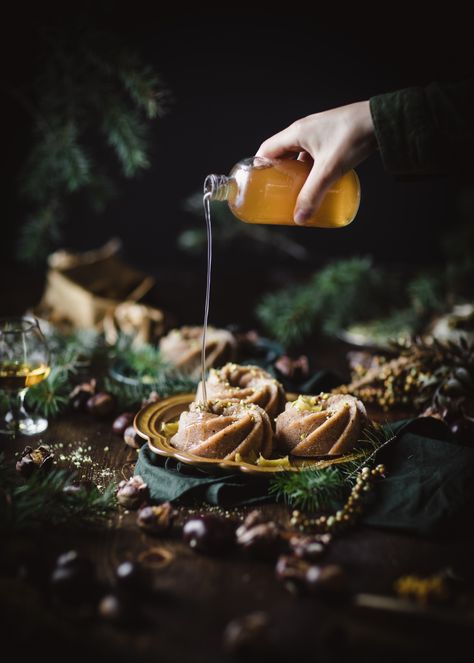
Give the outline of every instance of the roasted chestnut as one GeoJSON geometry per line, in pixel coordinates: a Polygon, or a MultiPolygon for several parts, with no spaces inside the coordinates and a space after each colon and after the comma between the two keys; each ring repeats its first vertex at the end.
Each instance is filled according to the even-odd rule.
{"type": "Polygon", "coordinates": [[[135,593],[142,593],[147,591],[150,589],[151,581],[149,574],[143,566],[137,563],[130,561],[125,561],[118,566],[115,573],[116,577],[117,587],[120,591],[124,591],[132,594],[135,593]]]}
{"type": "Polygon", "coordinates": [[[61,555],[57,558],[55,567],[51,575],[50,582],[52,591],[56,598],[67,603],[76,604],[85,601],[93,600],[97,583],[95,568],[90,560],[81,556],[75,551],[70,551],[61,555]]]}
{"type": "Polygon", "coordinates": [[[305,587],[310,594],[340,594],[346,591],[348,584],[346,575],[343,569],[337,565],[327,565],[325,566],[310,566],[306,572],[305,587]]]}
{"type": "Polygon", "coordinates": [[[135,415],[131,412],[124,412],[116,417],[112,425],[112,429],[113,433],[117,435],[122,436],[127,428],[131,426],[135,415]]]}
{"type": "Polygon", "coordinates": [[[115,398],[113,395],[106,392],[99,392],[87,399],[86,408],[89,413],[99,418],[104,418],[112,414],[115,408],[115,398]]]}
{"type": "Polygon", "coordinates": [[[223,636],[223,643],[224,647],[228,652],[242,656],[264,653],[269,644],[269,632],[270,620],[268,614],[264,612],[253,612],[241,618],[230,621],[225,628],[223,636]]]}
{"type": "Polygon", "coordinates": [[[242,549],[259,558],[273,558],[278,556],[286,547],[286,541],[282,538],[280,528],[271,521],[256,524],[248,528],[244,524],[237,529],[236,534],[236,539],[238,544],[242,549]]]}
{"type": "Polygon", "coordinates": [[[124,480],[120,482],[117,488],[117,500],[121,506],[130,509],[137,509],[149,499],[149,490],[147,485],[139,475],[135,475],[128,480],[124,480]]]}
{"type": "Polygon", "coordinates": [[[157,506],[145,506],[138,512],[137,519],[138,526],[146,532],[150,534],[159,535],[163,534],[169,530],[176,515],[176,512],[170,502],[165,502],[157,506]]]}
{"type": "Polygon", "coordinates": [[[289,541],[289,545],[292,551],[295,556],[306,560],[313,561],[321,557],[325,549],[325,544],[321,541],[321,537],[314,537],[298,534],[291,537],[289,541]]]}
{"type": "Polygon", "coordinates": [[[132,448],[138,449],[144,444],[144,439],[139,436],[136,432],[134,426],[128,426],[125,430],[123,434],[123,438],[125,443],[132,448]]]}
{"type": "Polygon", "coordinates": [[[22,452],[20,460],[16,464],[16,469],[20,474],[26,478],[30,477],[35,471],[40,470],[44,471],[50,469],[53,463],[54,457],[53,453],[48,445],[43,444],[35,449],[27,445],[22,452]]]}
{"type": "Polygon", "coordinates": [[[474,446],[474,419],[467,417],[463,417],[453,422],[450,427],[451,432],[455,439],[462,444],[470,444],[474,446]]]}
{"type": "Polygon", "coordinates": [[[88,382],[82,383],[78,385],[70,392],[69,397],[69,402],[72,409],[76,411],[85,411],[87,401],[95,394],[96,388],[96,381],[97,380],[93,379],[88,382]]]}
{"type": "Polygon", "coordinates": [[[206,554],[215,555],[222,554],[230,549],[235,544],[235,530],[233,525],[226,519],[212,515],[200,515],[192,518],[185,523],[183,529],[183,540],[195,551],[206,554]]]}

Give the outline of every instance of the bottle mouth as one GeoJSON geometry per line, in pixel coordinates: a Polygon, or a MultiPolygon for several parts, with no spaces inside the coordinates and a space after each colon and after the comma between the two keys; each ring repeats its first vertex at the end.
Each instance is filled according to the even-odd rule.
{"type": "Polygon", "coordinates": [[[209,196],[213,200],[223,200],[227,199],[229,179],[226,175],[210,174],[204,180],[203,194],[209,196]]]}

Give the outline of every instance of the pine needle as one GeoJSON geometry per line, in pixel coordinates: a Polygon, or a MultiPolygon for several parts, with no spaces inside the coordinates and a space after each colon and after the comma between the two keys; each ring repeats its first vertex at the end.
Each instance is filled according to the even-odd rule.
{"type": "Polygon", "coordinates": [[[103,141],[112,148],[124,177],[131,177],[149,166],[149,131],[151,121],[163,113],[167,95],[159,78],[151,67],[143,63],[138,55],[124,48],[112,34],[75,24],[60,31],[49,31],[47,43],[49,50],[42,61],[37,77],[31,89],[16,96],[32,116],[32,144],[21,175],[21,192],[31,207],[31,216],[22,229],[18,252],[20,259],[29,262],[43,261],[49,252],[58,242],[60,224],[67,220],[68,204],[73,193],[75,202],[82,196],[86,202],[91,201],[94,209],[101,209],[118,188],[108,171],[115,174],[116,169],[110,169],[110,160],[101,148],[103,141]]]}
{"type": "Polygon", "coordinates": [[[311,512],[326,509],[335,505],[347,496],[359,471],[365,466],[371,467],[378,451],[393,440],[395,436],[389,425],[385,426],[375,426],[365,429],[356,449],[354,451],[358,458],[324,468],[315,468],[292,472],[276,474],[270,483],[269,492],[279,501],[283,501],[291,507],[311,512]]]}
{"type": "Polygon", "coordinates": [[[309,511],[315,511],[332,506],[343,498],[347,491],[349,486],[342,472],[337,468],[331,466],[321,469],[309,469],[298,472],[277,473],[270,485],[269,491],[278,501],[282,500],[291,507],[297,507],[309,511]]]}
{"type": "Polygon", "coordinates": [[[0,499],[0,530],[20,530],[37,529],[44,526],[93,526],[110,517],[116,507],[115,486],[111,483],[102,492],[96,487],[74,493],[65,492],[64,488],[73,482],[75,476],[66,470],[56,469],[45,472],[38,471],[23,483],[19,483],[11,464],[7,463],[4,455],[0,455],[0,482],[7,497],[6,501],[0,499]]]}

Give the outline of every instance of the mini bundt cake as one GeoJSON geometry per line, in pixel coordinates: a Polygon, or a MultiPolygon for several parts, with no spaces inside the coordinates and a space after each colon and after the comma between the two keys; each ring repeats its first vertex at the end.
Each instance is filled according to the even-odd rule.
{"type": "Polygon", "coordinates": [[[297,400],[287,404],[285,411],[278,416],[276,422],[276,442],[278,447],[298,456],[313,456],[337,454],[347,452],[354,448],[361,437],[363,430],[369,423],[364,405],[361,401],[350,395],[332,395],[323,393],[318,396],[299,396],[297,400]]]}
{"type": "Polygon", "coordinates": [[[273,439],[273,433],[270,420],[266,412],[257,405],[217,400],[209,402],[206,409],[196,403],[192,403],[188,411],[184,411],[180,416],[177,433],[170,439],[171,444],[180,450],[208,458],[235,460],[236,454],[240,454],[242,458],[260,454],[265,457],[269,457],[272,451],[273,439]]]}
{"type": "MultiPolygon", "coordinates": [[[[258,405],[266,411],[272,420],[283,410],[286,400],[282,385],[270,374],[258,366],[250,366],[228,363],[220,369],[212,369],[206,381],[206,392],[209,400],[236,400],[246,403],[253,403],[258,405]]],[[[202,391],[202,385],[200,382],[197,392],[196,401],[200,402],[203,398],[202,391]]]]}
{"type": "MultiPolygon", "coordinates": [[[[199,326],[185,326],[171,331],[160,340],[160,349],[163,359],[185,373],[198,376],[201,369],[201,352],[203,328],[199,326]]],[[[222,365],[235,357],[237,343],[232,333],[224,329],[219,329],[208,326],[206,338],[206,370],[217,365],[222,365]]]]}

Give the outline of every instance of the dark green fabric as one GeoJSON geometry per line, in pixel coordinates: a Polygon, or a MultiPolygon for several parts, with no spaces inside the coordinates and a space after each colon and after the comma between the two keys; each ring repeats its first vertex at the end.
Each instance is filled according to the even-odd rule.
{"type": "Polygon", "coordinates": [[[200,470],[170,458],[166,459],[149,450],[148,445],[144,445],[139,452],[139,456],[134,473],[140,475],[149,487],[152,500],[159,502],[167,500],[188,504],[196,502],[206,502],[213,505],[230,506],[240,506],[271,501],[268,495],[268,479],[255,476],[245,475],[240,472],[225,472],[221,470],[213,474],[200,470]]]}
{"type": "Polygon", "coordinates": [[[474,450],[448,442],[422,436],[407,430],[378,459],[388,467],[387,477],[378,484],[372,506],[367,511],[364,520],[365,524],[387,528],[393,528],[425,535],[442,535],[472,532],[472,520],[474,505],[474,450]]]}
{"type": "MultiPolygon", "coordinates": [[[[377,453],[376,460],[386,465],[387,477],[379,483],[363,519],[364,524],[391,529],[407,531],[423,535],[464,534],[469,530],[474,506],[474,448],[465,447],[446,441],[447,429],[436,420],[420,418],[391,424],[390,428],[396,438],[377,453]]],[[[165,459],[154,453],[145,445],[140,451],[135,473],[140,475],[149,486],[152,499],[158,502],[166,500],[189,504],[203,501],[213,505],[238,506],[257,504],[271,501],[268,495],[268,479],[232,472],[211,474],[171,459],[165,459]]]]}
{"type": "Polygon", "coordinates": [[[381,157],[386,170],[396,176],[404,178],[429,176],[435,174],[449,174],[472,171],[474,167],[472,157],[474,149],[474,78],[452,83],[433,83],[425,87],[413,87],[372,97],[370,101],[370,107],[381,157]]]}

